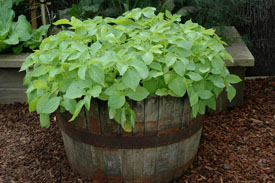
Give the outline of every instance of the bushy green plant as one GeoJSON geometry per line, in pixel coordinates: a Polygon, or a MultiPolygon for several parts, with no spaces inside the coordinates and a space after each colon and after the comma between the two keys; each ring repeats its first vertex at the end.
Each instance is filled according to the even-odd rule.
{"type": "Polygon", "coordinates": [[[135,114],[125,98],[140,101],[150,95],[182,97],[188,95],[192,109],[193,118],[199,113],[204,115],[206,106],[216,109],[216,99],[225,86],[228,98],[231,101],[236,92],[232,84],[240,81],[239,77],[230,74],[225,66],[224,59],[233,60],[223,46],[224,42],[215,34],[213,29],[206,29],[195,23],[188,21],[184,24],[180,24],[180,15],[173,15],[168,11],[154,15],[155,8],[149,8],[142,9],[134,9],[117,18],[106,18],[98,17],[84,21],[72,17],[71,21],[64,19],[57,21],[55,25],[69,24],[72,31],[61,31],[57,35],[51,36],[44,40],[39,49],[29,56],[21,67],[21,71],[27,70],[24,82],[28,86],[27,97],[30,111],[36,111],[40,116],[40,122],[43,127],[49,127],[49,115],[59,107],[61,112],[68,111],[72,114],[70,121],[75,119],[83,107],[89,110],[92,97],[108,101],[109,117],[116,120],[127,131],[131,131],[135,121],[135,114]]]}
{"type": "MultiPolygon", "coordinates": [[[[14,22],[15,13],[12,9],[13,3],[15,2],[11,1],[0,0],[0,52],[2,52],[9,48],[11,46],[14,53],[18,53],[22,52],[23,48],[26,47],[31,49],[35,49],[39,46],[41,42],[43,37],[42,36],[46,34],[50,25],[41,26],[38,30],[33,30],[30,23],[29,23],[24,15],[20,15],[18,18],[17,22],[14,22]]],[[[20,1],[16,0],[15,3],[19,3],[20,1]]]]}
{"type": "Polygon", "coordinates": [[[127,0],[80,0],[78,4],[72,4],[72,8],[68,8],[58,11],[61,17],[69,16],[73,16],[79,19],[86,20],[84,19],[92,18],[95,16],[116,17],[122,14],[126,11],[136,8],[155,7],[158,12],[164,12],[167,10],[171,12],[176,12],[182,16],[186,16],[193,13],[191,9],[181,6],[183,2],[175,0],[142,0],[144,1],[135,0],[131,1],[127,0]]]}

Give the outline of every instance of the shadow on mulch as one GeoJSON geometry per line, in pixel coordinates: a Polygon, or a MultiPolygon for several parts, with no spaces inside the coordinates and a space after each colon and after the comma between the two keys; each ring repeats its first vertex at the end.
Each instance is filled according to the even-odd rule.
{"type": "MultiPolygon", "coordinates": [[[[275,182],[275,105],[275,78],[246,80],[245,100],[245,104],[241,107],[213,115],[207,116],[204,127],[198,155],[192,166],[178,182],[183,183],[206,182],[242,182],[257,183],[262,182],[271,183],[275,182]]],[[[6,105],[0,105],[0,182],[22,182],[26,183],[59,182],[65,183],[74,182],[92,182],[72,172],[67,161],[61,136],[56,123],[53,123],[49,129],[42,129],[39,125],[39,120],[36,114],[28,112],[28,107],[24,104],[17,103],[6,105]]]]}

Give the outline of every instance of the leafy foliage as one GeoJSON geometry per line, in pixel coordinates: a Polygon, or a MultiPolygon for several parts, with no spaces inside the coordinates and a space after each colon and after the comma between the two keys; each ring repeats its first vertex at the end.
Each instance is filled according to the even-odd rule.
{"type": "Polygon", "coordinates": [[[117,18],[108,18],[96,17],[83,22],[73,17],[69,20],[65,19],[57,21],[55,25],[68,24],[73,31],[62,31],[55,35],[49,37],[42,42],[39,49],[29,56],[21,67],[21,71],[26,70],[25,83],[28,87],[27,96],[30,111],[36,110],[41,116],[41,126],[50,126],[46,116],[56,110],[59,106],[61,111],[69,111],[72,115],[71,121],[75,119],[83,107],[89,108],[92,97],[108,101],[109,114],[111,119],[115,119],[126,131],[130,131],[134,125],[135,115],[126,99],[129,98],[136,101],[140,101],[151,95],[182,97],[188,94],[194,117],[199,113],[204,114],[206,106],[215,109],[216,105],[215,100],[225,86],[230,100],[233,98],[236,92],[231,83],[239,82],[240,78],[229,73],[222,59],[228,59],[233,62],[232,57],[228,54],[223,46],[224,42],[216,35],[212,29],[206,29],[195,23],[188,21],[184,24],[179,23],[180,15],[172,15],[169,11],[155,15],[155,8],[148,7],[143,9],[134,9],[117,18]]]}
{"type": "Polygon", "coordinates": [[[142,0],[144,1],[134,0],[131,1],[127,0],[80,0],[78,4],[73,4],[71,8],[67,8],[59,11],[60,17],[72,16],[84,20],[89,18],[93,18],[94,16],[113,17],[117,17],[125,12],[136,8],[155,7],[157,11],[161,12],[165,12],[167,10],[171,12],[176,12],[182,16],[186,16],[196,13],[197,9],[189,6],[185,7],[182,6],[182,3],[178,2],[178,0],[142,0]]]}
{"type": "MultiPolygon", "coordinates": [[[[17,22],[12,21],[14,20],[15,14],[12,8],[14,1],[8,1],[0,0],[0,13],[1,11],[0,18],[0,52],[2,52],[7,49],[11,46],[13,46],[12,49],[14,53],[18,53],[22,52],[23,48],[23,47],[27,47],[31,49],[34,49],[39,46],[42,40],[42,36],[46,34],[50,25],[42,26],[38,29],[37,30],[33,30],[30,23],[29,23],[24,15],[20,15],[18,18],[17,22]]],[[[19,0],[16,0],[15,3],[19,4],[20,0],[19,0]]]]}

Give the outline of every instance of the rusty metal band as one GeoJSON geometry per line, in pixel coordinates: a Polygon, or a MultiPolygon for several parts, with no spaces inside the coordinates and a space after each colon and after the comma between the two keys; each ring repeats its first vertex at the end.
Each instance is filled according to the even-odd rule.
{"type": "Polygon", "coordinates": [[[193,135],[202,128],[203,124],[203,118],[202,116],[193,120],[189,127],[177,131],[164,134],[155,135],[147,136],[107,136],[95,134],[90,133],[86,131],[81,131],[74,128],[70,126],[64,124],[69,123],[59,114],[57,114],[58,118],[58,122],[60,129],[73,139],[77,141],[97,147],[107,148],[122,149],[130,149],[149,148],[163,146],[176,143],[188,138],[193,135]]]}

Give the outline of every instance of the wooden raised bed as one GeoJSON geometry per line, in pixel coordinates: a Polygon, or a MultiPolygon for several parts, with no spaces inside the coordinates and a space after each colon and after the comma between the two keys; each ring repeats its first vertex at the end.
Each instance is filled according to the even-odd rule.
{"type": "Polygon", "coordinates": [[[23,84],[23,79],[25,75],[25,72],[20,72],[19,74],[19,70],[23,62],[30,53],[22,53],[17,55],[15,54],[0,54],[0,104],[4,104],[16,102],[25,102],[26,100],[26,96],[25,94],[26,88],[23,84]]]}
{"type": "Polygon", "coordinates": [[[145,182],[150,183],[166,183],[178,178],[182,175],[187,168],[191,165],[198,150],[203,122],[203,115],[194,119],[190,119],[191,111],[188,98],[176,98],[168,96],[164,97],[154,96],[150,96],[141,102],[129,101],[136,114],[136,124],[132,133],[126,133],[117,122],[109,119],[107,102],[94,99],[91,102],[91,107],[90,111],[82,110],[79,116],[72,122],[67,122],[69,116],[65,114],[58,114],[58,118],[59,126],[61,130],[66,152],[71,168],[76,172],[96,180],[100,182],[119,183],[145,182]]]}
{"type": "Polygon", "coordinates": [[[225,33],[225,37],[226,37],[233,42],[229,45],[231,46],[226,47],[226,50],[230,53],[234,60],[234,63],[229,62],[231,61],[225,60],[228,69],[229,69],[230,73],[237,75],[243,80],[233,86],[236,88],[236,94],[235,98],[231,101],[231,103],[227,100],[226,93],[227,92],[223,91],[217,101],[217,107],[216,112],[222,111],[228,109],[226,108],[230,108],[243,105],[245,80],[245,73],[246,67],[253,67],[254,65],[255,60],[253,56],[241,38],[238,32],[235,27],[231,26],[230,27],[226,27],[225,33]]]}

